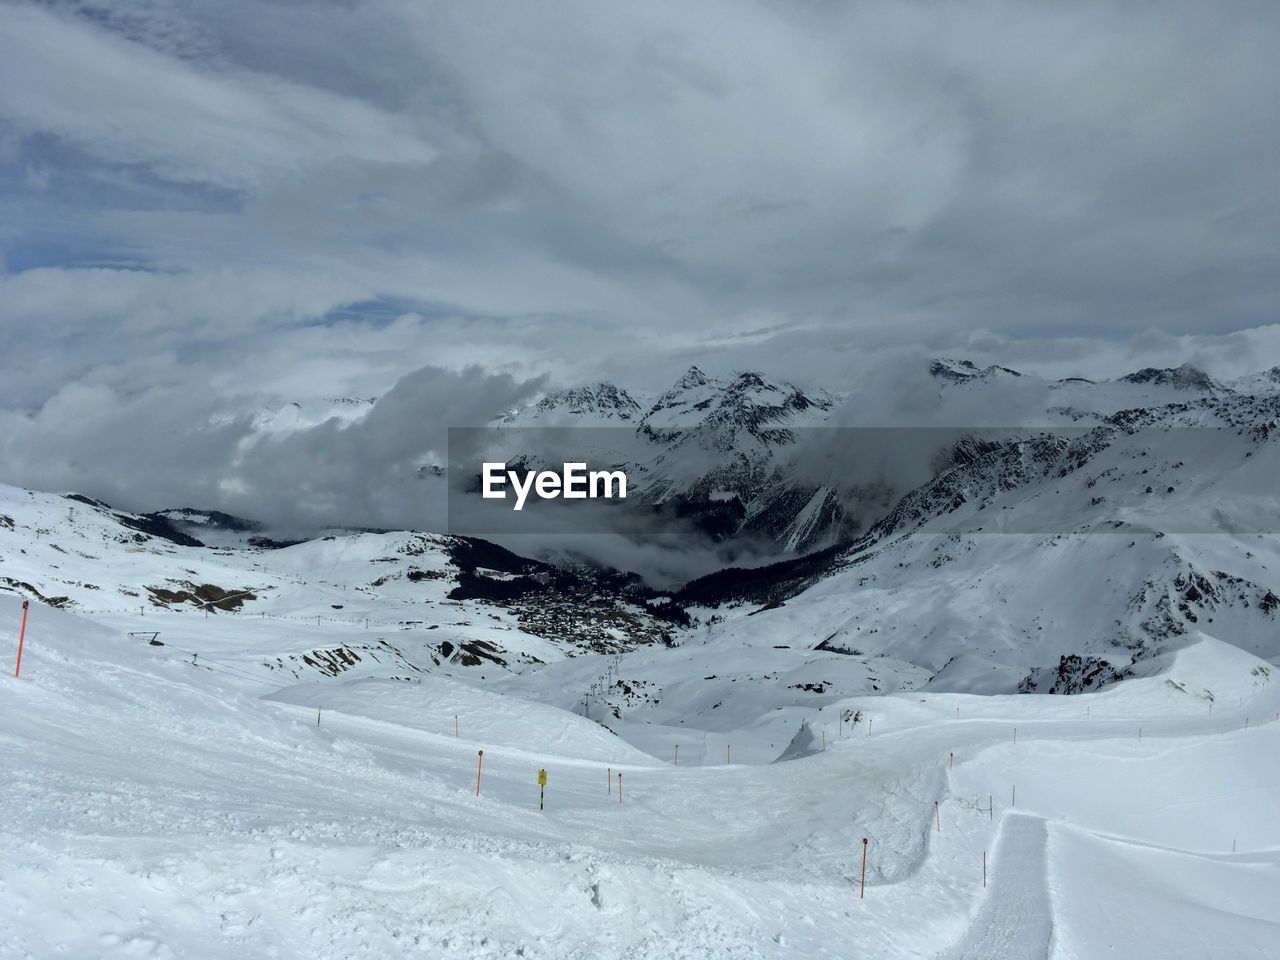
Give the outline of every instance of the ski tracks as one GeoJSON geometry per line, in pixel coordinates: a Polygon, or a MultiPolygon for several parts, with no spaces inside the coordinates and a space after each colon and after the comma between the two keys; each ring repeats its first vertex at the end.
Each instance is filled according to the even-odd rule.
{"type": "Polygon", "coordinates": [[[1053,924],[1047,878],[1047,828],[1042,818],[1008,813],[1003,819],[995,856],[991,864],[993,871],[984,901],[969,928],[957,943],[939,956],[939,960],[1047,960],[1052,940],[1053,924]]]}

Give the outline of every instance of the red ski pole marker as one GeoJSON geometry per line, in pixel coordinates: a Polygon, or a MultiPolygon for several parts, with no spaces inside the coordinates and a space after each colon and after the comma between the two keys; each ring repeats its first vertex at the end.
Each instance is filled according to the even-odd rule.
{"type": "Polygon", "coordinates": [[[25,636],[25,629],[27,621],[29,606],[29,600],[23,600],[22,607],[22,617],[20,629],[20,634],[15,671],[15,677],[20,677],[20,672],[25,636]]]}

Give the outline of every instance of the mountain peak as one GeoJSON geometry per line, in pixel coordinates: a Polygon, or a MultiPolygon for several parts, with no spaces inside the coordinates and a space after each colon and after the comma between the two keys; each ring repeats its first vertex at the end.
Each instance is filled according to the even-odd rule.
{"type": "Polygon", "coordinates": [[[649,436],[671,437],[698,430],[717,436],[714,443],[726,448],[732,447],[741,430],[762,442],[770,431],[784,430],[791,426],[817,425],[835,401],[824,390],[810,396],[789,383],[771,380],[756,370],[737,371],[729,379],[710,378],[693,366],[672,388],[658,398],[642,419],[643,428],[649,436]]]}
{"type": "Polygon", "coordinates": [[[765,389],[773,390],[780,389],[777,385],[769,381],[759,371],[740,371],[735,374],[729,388],[741,391],[765,389]]]}
{"type": "Polygon", "coordinates": [[[1178,389],[1189,389],[1215,393],[1225,389],[1217,383],[1205,372],[1189,363],[1175,368],[1163,368],[1147,367],[1119,378],[1119,382],[1138,384],[1168,385],[1178,389]]]}
{"type": "Polygon", "coordinates": [[[929,365],[929,372],[934,378],[955,383],[959,383],[990,379],[1001,374],[1017,377],[1023,376],[1020,372],[1007,367],[993,364],[981,369],[970,360],[955,360],[948,358],[934,358],[929,365]]]}
{"type": "Polygon", "coordinates": [[[536,414],[563,413],[578,415],[598,415],[627,421],[641,411],[641,406],[629,392],[609,382],[601,381],[554,392],[544,397],[533,407],[536,414]]]}
{"type": "Polygon", "coordinates": [[[702,386],[708,383],[709,379],[703,371],[697,365],[691,365],[681,378],[673,385],[673,389],[688,389],[693,387],[702,386]]]}

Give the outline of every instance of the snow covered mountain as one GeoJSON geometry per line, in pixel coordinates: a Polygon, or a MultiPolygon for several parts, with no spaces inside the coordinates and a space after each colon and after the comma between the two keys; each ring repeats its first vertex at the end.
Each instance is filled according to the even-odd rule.
{"type": "Polygon", "coordinates": [[[1280,474],[1280,449],[1276,442],[1280,397],[1204,393],[1185,402],[1112,414],[1101,427],[1067,433],[1029,432],[1022,436],[959,445],[936,477],[906,495],[854,545],[759,571],[726,571],[684,588],[684,602],[750,604],[752,618],[725,620],[733,634],[776,631],[780,623],[816,648],[899,658],[930,671],[929,689],[1077,692],[1129,676],[1154,674],[1199,629],[1210,629],[1267,661],[1280,661],[1280,509],[1273,478],[1280,474]]]}
{"type": "Polygon", "coordinates": [[[1212,395],[1231,391],[1217,383],[1204,372],[1189,364],[1185,364],[1177,368],[1145,368],[1119,378],[1120,383],[1166,385],[1181,390],[1192,390],[1212,395]]]}
{"type": "MultiPolygon", "coordinates": [[[[869,434],[857,435],[858,426],[869,426],[859,409],[875,398],[799,388],[750,371],[719,379],[693,367],[654,399],[605,382],[554,393],[497,421],[516,435],[505,455],[511,465],[540,465],[538,428],[582,428],[582,458],[627,470],[632,489],[629,505],[656,526],[677,519],[716,539],[751,540],[782,557],[856,539],[892,502],[929,477],[913,476],[908,487],[893,478],[835,469],[855,462],[869,434]]],[[[908,420],[905,426],[990,427],[1107,425],[1116,415],[1137,422],[1144,414],[1210,399],[1243,401],[1280,392],[1280,380],[1266,373],[1223,385],[1195,367],[1146,368],[1108,382],[1076,377],[1052,381],[996,364],[981,368],[970,361],[940,358],[927,364],[935,396],[919,408],[931,410],[929,420],[908,420]]],[[[911,442],[905,433],[889,446],[911,442]]]]}
{"type": "MultiPolygon", "coordinates": [[[[27,544],[6,565],[9,586],[61,604],[120,612],[150,605],[210,607],[232,594],[252,595],[251,609],[264,619],[280,606],[316,608],[318,615],[449,630],[451,649],[400,650],[400,656],[426,669],[449,660],[464,642],[484,641],[496,663],[545,662],[550,642],[562,658],[590,650],[692,642],[704,635],[690,623],[737,636],[786,632],[797,651],[893,661],[894,683],[989,692],[1046,689],[1067,693],[1154,671],[1196,630],[1211,622],[1231,625],[1224,639],[1266,659],[1280,659],[1275,633],[1280,581],[1271,535],[1280,529],[1273,477],[1280,474],[1280,395],[1220,391],[1155,377],[1156,389],[1177,391],[1180,402],[1097,415],[1098,425],[1008,432],[955,431],[926,481],[905,493],[857,538],[791,562],[754,570],[724,571],[670,593],[653,591],[625,574],[551,566],[467,538],[391,533],[336,534],[286,547],[252,536],[253,524],[226,515],[183,509],[136,517],[84,498],[68,499],[9,490],[3,538],[27,544]],[[454,629],[454,603],[477,602],[505,625],[503,635],[454,629]],[[357,592],[359,615],[305,571],[330,567],[322,580],[357,592]],[[1070,635],[1045,627],[1071,621],[1070,635]]],[[[715,483],[756,507],[754,523],[793,486],[774,457],[794,443],[791,424],[819,420],[835,402],[749,375],[718,382],[695,370],[652,404],[624,433],[661,451],[641,468],[650,499],[705,496],[715,483]],[[730,454],[708,470],[702,456],[727,441],[730,454]]],[[[591,416],[635,415],[635,399],[621,392],[598,388],[572,398],[558,397],[531,417],[590,409],[591,416]]]]}
{"type": "Polygon", "coordinates": [[[535,466],[543,461],[537,452],[544,439],[536,431],[542,427],[618,428],[583,433],[582,458],[626,469],[629,483],[628,507],[657,527],[675,521],[698,528],[714,538],[764,538],[794,550],[836,537],[841,518],[836,501],[823,486],[802,481],[790,472],[786,463],[803,431],[825,425],[839,398],[825,391],[805,391],[749,371],[724,379],[709,376],[695,366],[655,399],[631,393],[610,384],[597,384],[550,395],[528,408],[502,418],[499,424],[514,434],[508,462],[535,466]]]}
{"type": "MultiPolygon", "coordinates": [[[[1108,381],[1077,376],[1051,380],[994,364],[981,369],[968,360],[933,359],[928,367],[943,406],[954,405],[971,417],[976,414],[981,421],[967,425],[1015,426],[1025,424],[1049,425],[1062,423],[1099,422],[1121,410],[1159,407],[1204,397],[1225,397],[1235,394],[1254,395],[1273,391],[1265,373],[1222,384],[1191,364],[1173,368],[1144,368],[1108,381]],[[979,401],[985,396],[993,400],[985,409],[979,401]]],[[[950,421],[948,425],[963,426],[967,424],[950,421]]]]}
{"type": "MultiPolygon", "coordinates": [[[[850,541],[764,567],[722,571],[665,594],[621,573],[552,567],[471,538],[404,532],[338,532],[288,546],[254,541],[251,522],[192,507],[134,516],[89,498],[0,487],[0,622],[17,625],[29,600],[22,676],[0,683],[4,807],[0,955],[397,957],[428,950],[443,957],[830,956],[855,950],[881,957],[1121,954],[1135,959],[1268,954],[1278,924],[1274,752],[1280,745],[1280,526],[1273,478],[1280,473],[1280,392],[1156,375],[1108,382],[1032,382],[1032,427],[946,431],[926,474],[850,541]],[[539,770],[551,775],[540,807],[539,770]]],[[[700,373],[653,400],[598,387],[527,414],[558,423],[589,419],[648,448],[648,483],[686,496],[710,475],[753,505],[786,482],[798,424],[829,423],[839,399],[744,376],[716,381],[700,373]]],[[[1032,378],[990,368],[934,380],[958,402],[1032,378]]]]}
{"type": "Polygon", "coordinates": [[[504,423],[517,426],[613,426],[639,421],[647,402],[642,394],[638,396],[605,381],[547,394],[531,407],[521,411],[514,411],[503,418],[504,423]]]}
{"type": "Polygon", "coordinates": [[[670,641],[674,610],[652,605],[657,595],[626,576],[561,569],[518,557],[494,545],[464,538],[399,532],[333,535],[289,545],[216,535],[207,546],[190,534],[252,529],[245,520],[184,510],[138,517],[78,495],[41,494],[0,485],[0,587],[49,605],[109,617],[135,616],[155,623],[179,614],[202,616],[237,614],[246,633],[273,637],[268,646],[237,657],[236,670],[251,674],[286,668],[293,676],[354,670],[361,676],[378,664],[398,675],[417,675],[428,669],[505,668],[591,651],[602,652],[670,641]],[[316,646],[334,623],[360,639],[335,646],[316,646]]]}
{"type": "Polygon", "coordinates": [[[970,360],[954,360],[946,358],[938,358],[930,361],[929,368],[930,375],[944,382],[963,383],[978,381],[988,381],[1006,376],[1022,378],[1023,374],[1009,368],[997,365],[990,365],[985,368],[979,368],[970,360]]]}
{"type": "Polygon", "coordinates": [[[1260,394],[1271,393],[1280,391],[1280,367],[1273,367],[1265,371],[1245,376],[1229,382],[1228,386],[1237,392],[1248,394],[1260,394]]]}
{"type": "MultiPolygon", "coordinates": [[[[0,681],[3,824],[1,955],[326,956],[371,960],[431,953],[447,958],[830,957],[839,949],[882,958],[1047,955],[1049,943],[1087,957],[1267,956],[1273,941],[1280,884],[1267,866],[1280,839],[1274,815],[1280,686],[1274,680],[1276,538],[1250,534],[1183,536],[1130,527],[1043,536],[973,531],[973,517],[1088,488],[1088,467],[1059,476],[1065,452],[1040,446],[1022,452],[1023,479],[995,492],[977,482],[979,459],[955,465],[863,543],[736,584],[670,598],[625,596],[625,581],[581,583],[477,541],[420,534],[348,534],[278,549],[177,544],[142,519],[70,498],[0,487],[0,623],[26,623],[22,677],[0,681]],[[654,614],[669,604],[694,615],[688,626],[654,614]],[[14,594],[33,600],[27,620],[14,594]],[[1001,695],[1017,690],[1076,696],[1001,695]]],[[[1232,433],[1262,458],[1270,438],[1232,433]]],[[[987,466],[1018,480],[1002,447],[987,466]]],[[[1148,477],[1136,460],[1116,485],[1148,477]]]]}

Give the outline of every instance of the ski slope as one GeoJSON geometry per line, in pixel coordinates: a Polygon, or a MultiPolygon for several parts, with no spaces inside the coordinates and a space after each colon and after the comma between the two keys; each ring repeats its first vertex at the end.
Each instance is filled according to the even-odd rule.
{"type": "Polygon", "coordinates": [[[1018,813],[1011,813],[1003,817],[997,843],[997,859],[1001,868],[988,885],[982,905],[968,930],[945,955],[950,960],[986,960],[993,957],[1024,958],[1049,958],[1053,932],[1052,911],[1047,887],[1046,828],[1043,820],[1018,813]]]}
{"type": "MultiPolygon", "coordinates": [[[[1166,672],[1079,696],[979,696],[908,689],[854,694],[808,709],[763,706],[765,721],[743,709],[712,733],[734,743],[734,763],[692,745],[707,739],[692,704],[682,732],[674,701],[665,698],[646,739],[643,715],[610,729],[556,704],[465,677],[427,676],[416,682],[347,674],[318,680],[231,672],[249,616],[114,615],[98,621],[33,604],[22,678],[0,681],[0,752],[3,756],[0,957],[532,957],[1269,957],[1280,929],[1280,824],[1275,819],[1280,688],[1264,661],[1204,634],[1173,656],[1166,672]],[[206,662],[128,637],[128,631],[161,628],[161,639],[181,631],[206,662]],[[788,762],[767,763],[805,721],[815,747],[788,762]],[[861,838],[869,838],[865,898],[859,899],[861,838]],[[547,808],[538,811],[537,770],[548,770],[547,808]],[[687,750],[676,767],[665,748],[684,733],[687,750]],[[478,751],[485,751],[480,796],[476,796],[478,751]]],[[[644,649],[615,658],[574,658],[528,669],[563,679],[570,703],[579,689],[559,664],[610,660],[617,674],[674,686],[693,664],[674,651],[664,679],[658,651],[644,649]]],[[[0,623],[17,625],[18,601],[2,595],[0,623]]]]}

